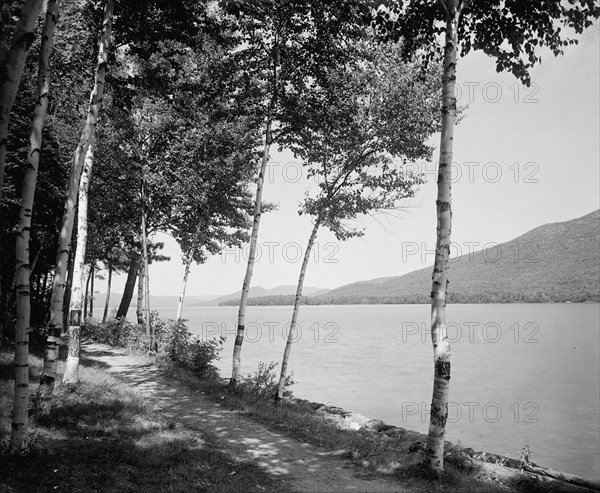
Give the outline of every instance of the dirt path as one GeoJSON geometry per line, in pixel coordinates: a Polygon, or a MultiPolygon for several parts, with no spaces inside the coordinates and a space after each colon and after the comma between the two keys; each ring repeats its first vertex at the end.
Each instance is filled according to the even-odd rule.
{"type": "Polygon", "coordinates": [[[98,344],[86,343],[81,345],[84,357],[99,364],[102,368],[128,385],[166,415],[179,418],[187,426],[217,437],[217,443],[225,450],[240,460],[251,460],[272,474],[288,479],[296,490],[308,492],[408,492],[412,489],[394,479],[381,478],[357,467],[331,453],[314,446],[272,431],[246,417],[242,413],[225,409],[205,396],[168,377],[158,368],[141,357],[130,355],[121,350],[98,344]]]}

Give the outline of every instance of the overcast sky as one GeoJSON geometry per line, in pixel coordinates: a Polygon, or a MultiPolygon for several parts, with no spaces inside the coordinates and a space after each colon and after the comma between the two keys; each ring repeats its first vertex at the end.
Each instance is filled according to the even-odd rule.
{"type": "MultiPolygon", "coordinates": [[[[599,103],[599,31],[597,23],[594,28],[586,31],[578,46],[566,47],[564,57],[555,58],[549,53],[542,57],[542,64],[532,71],[532,88],[523,87],[509,74],[496,74],[494,60],[477,53],[461,59],[458,65],[459,105],[470,103],[465,117],[455,130],[454,151],[454,180],[452,193],[454,254],[465,253],[512,239],[541,224],[570,220],[600,208],[599,103]]],[[[436,151],[433,163],[417,165],[426,172],[427,181],[403,211],[361,219],[357,224],[366,227],[366,236],[339,243],[328,230],[321,230],[305,280],[305,286],[333,288],[356,281],[403,274],[432,264],[435,241],[436,151]]],[[[274,148],[264,191],[264,200],[278,202],[279,210],[262,216],[259,239],[262,255],[255,266],[252,285],[270,288],[281,285],[296,285],[302,253],[311,230],[310,218],[296,214],[308,182],[290,152],[278,153],[274,148]]],[[[246,265],[246,251],[228,250],[210,259],[206,264],[193,266],[188,284],[188,295],[212,295],[227,294],[241,289],[246,265]]],[[[150,265],[150,287],[152,295],[179,295],[183,272],[179,248],[169,236],[158,234],[155,239],[165,242],[164,254],[171,256],[171,261],[150,265]]],[[[124,275],[113,279],[113,292],[123,292],[124,275]]],[[[105,284],[99,281],[96,290],[105,291],[105,284]]]]}

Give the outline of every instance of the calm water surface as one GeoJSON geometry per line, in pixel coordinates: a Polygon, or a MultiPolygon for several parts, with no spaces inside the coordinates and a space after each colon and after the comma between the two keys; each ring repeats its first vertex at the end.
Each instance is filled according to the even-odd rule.
{"type": "MultiPolygon", "coordinates": [[[[479,304],[449,306],[447,310],[452,356],[452,374],[447,438],[465,446],[518,458],[518,450],[527,439],[537,463],[594,479],[600,479],[600,306],[596,304],[479,304]]],[[[353,305],[349,306],[302,306],[299,319],[300,329],[291,353],[289,368],[297,381],[292,389],[298,397],[335,405],[389,423],[426,433],[432,388],[432,351],[430,335],[429,307],[425,305],[353,305]]],[[[242,354],[242,374],[253,373],[260,361],[281,361],[292,307],[247,307],[247,332],[242,354]]],[[[223,335],[228,338],[219,365],[224,376],[229,376],[238,307],[194,307],[184,309],[190,331],[203,337],[223,335]]],[[[176,309],[157,307],[162,316],[174,318],[176,309]]]]}

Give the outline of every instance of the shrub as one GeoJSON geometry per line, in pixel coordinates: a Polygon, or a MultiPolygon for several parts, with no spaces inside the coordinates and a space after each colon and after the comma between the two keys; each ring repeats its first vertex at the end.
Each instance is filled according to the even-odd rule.
{"type": "Polygon", "coordinates": [[[521,448],[517,451],[519,454],[520,467],[519,471],[525,470],[529,470],[532,465],[534,464],[532,460],[533,454],[531,450],[527,440],[526,440],[521,448]]]}
{"type": "Polygon", "coordinates": [[[218,361],[225,341],[224,337],[215,338],[208,340],[203,340],[196,336],[192,337],[184,322],[167,321],[161,320],[162,325],[158,342],[158,356],[169,361],[174,364],[187,370],[199,377],[207,379],[215,379],[219,377],[219,372],[214,362],[218,361]]]}
{"type": "Polygon", "coordinates": [[[86,337],[96,342],[107,344],[113,346],[127,348],[127,349],[141,351],[146,349],[148,345],[145,329],[142,325],[132,324],[123,318],[115,319],[109,319],[104,324],[93,318],[87,318],[82,328],[82,337],[86,337]]]}
{"type": "Polygon", "coordinates": [[[219,370],[212,362],[218,361],[221,353],[225,339],[222,335],[219,339],[203,340],[197,337],[188,345],[188,355],[186,362],[189,370],[196,375],[208,379],[215,379],[219,377],[219,370]]]}
{"type": "MultiPolygon", "coordinates": [[[[152,311],[150,320],[155,339],[156,358],[163,363],[173,364],[191,372],[195,375],[202,378],[218,378],[219,374],[217,367],[213,363],[219,359],[225,338],[221,337],[217,339],[205,340],[192,336],[183,321],[166,320],[159,317],[158,312],[152,311]]],[[[129,323],[124,319],[111,319],[104,323],[100,323],[93,319],[87,319],[82,329],[82,335],[97,342],[138,352],[147,352],[149,344],[146,328],[142,325],[129,323]]]]}
{"type": "MultiPolygon", "coordinates": [[[[253,375],[249,375],[238,387],[238,392],[246,396],[254,398],[255,403],[262,400],[274,399],[277,394],[279,385],[279,377],[277,377],[275,369],[279,364],[275,362],[266,363],[264,362],[259,362],[257,370],[253,375]]],[[[286,389],[295,383],[293,373],[286,377],[284,388],[284,395],[289,395],[291,392],[286,389]]]]}

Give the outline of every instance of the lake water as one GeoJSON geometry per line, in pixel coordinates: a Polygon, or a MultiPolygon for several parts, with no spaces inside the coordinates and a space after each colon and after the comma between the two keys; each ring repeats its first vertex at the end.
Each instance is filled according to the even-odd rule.
{"type": "MultiPolygon", "coordinates": [[[[447,439],[465,446],[518,458],[518,451],[526,439],[538,464],[595,479],[600,479],[600,304],[474,304],[447,306],[452,356],[452,372],[447,439]]],[[[300,330],[291,352],[289,368],[298,382],[291,388],[296,396],[341,407],[392,424],[427,433],[433,371],[428,305],[368,305],[334,306],[302,306],[299,319],[300,330]]],[[[254,372],[260,361],[281,361],[291,312],[290,306],[247,307],[247,331],[242,353],[243,375],[254,372]]],[[[192,332],[203,337],[225,335],[227,340],[219,365],[223,376],[230,376],[237,307],[184,307],[184,315],[192,332]]],[[[163,317],[174,318],[177,309],[156,307],[163,317]]]]}

